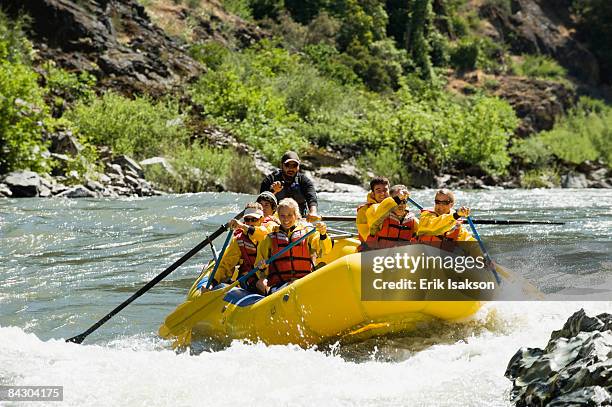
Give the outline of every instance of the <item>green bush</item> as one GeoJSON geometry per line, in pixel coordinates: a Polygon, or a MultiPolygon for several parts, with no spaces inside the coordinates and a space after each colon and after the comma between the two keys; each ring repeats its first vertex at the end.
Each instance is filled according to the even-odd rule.
{"type": "Polygon", "coordinates": [[[399,152],[392,148],[385,147],[375,151],[369,151],[357,158],[357,164],[361,171],[364,179],[367,179],[367,172],[372,171],[376,174],[384,174],[388,177],[391,184],[398,184],[411,185],[411,178],[404,160],[399,152]]]}
{"type": "Polygon", "coordinates": [[[577,164],[587,160],[603,160],[608,166],[612,166],[612,107],[607,106],[603,103],[583,97],[575,108],[570,111],[566,117],[562,118],[557,122],[552,130],[542,132],[535,136],[537,140],[547,147],[551,153],[565,161],[577,164]]]}
{"type": "Polygon", "coordinates": [[[178,104],[171,100],[163,100],[155,103],[146,97],[138,97],[132,100],[116,94],[112,92],[108,92],[100,98],[95,99],[88,103],[84,102],[77,103],[73,109],[69,110],[66,114],[67,119],[73,122],[77,129],[94,144],[110,146],[115,154],[123,154],[132,155],[138,159],[147,158],[171,149],[186,142],[188,137],[188,133],[184,123],[185,117],[179,110],[178,104]]]}
{"type": "Polygon", "coordinates": [[[46,149],[46,143],[42,140],[43,121],[49,116],[43,99],[43,91],[38,84],[38,76],[28,64],[32,50],[31,44],[27,40],[22,31],[23,20],[18,20],[13,23],[9,22],[5,15],[0,12],[0,174],[18,169],[27,169],[43,172],[49,170],[49,163],[43,154],[46,149]]]}
{"type": "Polygon", "coordinates": [[[524,76],[532,78],[539,78],[552,80],[565,78],[566,74],[566,70],[562,67],[553,59],[549,57],[540,55],[524,55],[521,57],[522,61],[512,65],[512,69],[517,76],[524,76]]]}
{"type": "Polygon", "coordinates": [[[510,154],[520,158],[523,165],[532,168],[541,168],[549,165],[553,160],[552,152],[549,147],[545,144],[541,138],[535,137],[530,137],[525,139],[518,139],[509,150],[510,154]]]}
{"type": "Polygon", "coordinates": [[[257,193],[259,179],[256,179],[256,172],[252,168],[252,158],[240,155],[232,149],[221,149],[208,146],[196,142],[189,146],[179,146],[168,153],[167,157],[174,170],[174,175],[155,167],[145,167],[145,174],[146,178],[162,189],[178,193],[217,190],[217,186],[221,185],[233,191],[247,193],[257,193]]]}
{"type": "Polygon", "coordinates": [[[218,69],[219,67],[230,52],[230,50],[225,47],[221,43],[214,41],[208,41],[208,42],[192,44],[189,49],[189,54],[200,63],[211,69],[218,69]]]}
{"type": "Polygon", "coordinates": [[[520,184],[522,188],[543,188],[558,187],[560,184],[560,177],[559,172],[554,168],[548,168],[536,169],[528,171],[522,176],[520,180],[520,184]]]}
{"type": "Polygon", "coordinates": [[[476,68],[479,54],[479,45],[477,41],[472,38],[463,38],[451,47],[450,58],[451,65],[457,69],[468,71],[476,68]]]}

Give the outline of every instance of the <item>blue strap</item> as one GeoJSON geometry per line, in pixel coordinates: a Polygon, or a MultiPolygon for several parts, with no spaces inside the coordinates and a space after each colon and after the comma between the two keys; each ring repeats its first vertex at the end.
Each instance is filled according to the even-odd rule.
{"type": "Polygon", "coordinates": [[[226,237],[223,247],[216,260],[217,260],[213,269],[213,270],[206,280],[206,278],[204,278],[198,283],[197,288],[199,289],[206,284],[206,288],[209,289],[213,281],[215,274],[219,267],[222,259],[231,239],[234,231],[230,229],[226,237]]]}

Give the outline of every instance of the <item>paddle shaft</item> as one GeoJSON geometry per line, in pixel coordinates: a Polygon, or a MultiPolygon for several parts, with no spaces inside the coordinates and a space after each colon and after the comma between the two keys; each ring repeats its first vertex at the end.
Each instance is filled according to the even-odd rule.
{"type": "MultiPolygon", "coordinates": [[[[545,221],[523,220],[494,219],[472,219],[474,224],[495,225],[512,225],[535,224],[565,225],[565,222],[545,221]]],[[[323,221],[355,221],[357,217],[353,216],[333,216],[323,216],[323,221]]]]}
{"type": "MultiPolygon", "coordinates": [[[[84,332],[74,337],[67,339],[66,342],[71,342],[81,344],[86,337],[92,333],[135,300],[145,293],[193,256],[212,241],[222,234],[228,228],[227,224],[224,224],[211,235],[201,242],[169,267],[154,278],[141,288],[125,301],[118,306],[97,322],[84,332]]],[[[234,217],[234,219],[241,217],[244,212],[244,210],[234,217]]]]}
{"type": "Polygon", "coordinates": [[[466,216],[471,229],[484,255],[485,259],[491,266],[491,270],[499,286],[501,284],[501,280],[495,268],[495,266],[486,249],[477,231],[471,216],[466,216]]]}
{"type": "Polygon", "coordinates": [[[223,246],[221,251],[219,255],[215,261],[216,261],[215,265],[211,273],[207,283],[206,288],[209,289],[213,281],[215,275],[219,267],[226,250],[233,234],[233,230],[230,230],[227,235],[223,246]]]}

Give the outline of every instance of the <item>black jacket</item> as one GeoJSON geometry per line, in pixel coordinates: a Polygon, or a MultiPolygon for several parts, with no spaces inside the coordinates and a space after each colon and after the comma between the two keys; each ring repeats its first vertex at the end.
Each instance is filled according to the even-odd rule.
{"type": "Polygon", "coordinates": [[[284,198],[292,198],[298,203],[302,216],[306,215],[309,207],[314,205],[317,206],[317,197],[315,188],[312,180],[302,173],[298,172],[293,181],[289,182],[285,181],[281,170],[277,169],[263,180],[260,187],[260,193],[266,191],[272,192],[271,185],[276,181],[283,181],[283,189],[275,195],[278,201],[284,198]]]}

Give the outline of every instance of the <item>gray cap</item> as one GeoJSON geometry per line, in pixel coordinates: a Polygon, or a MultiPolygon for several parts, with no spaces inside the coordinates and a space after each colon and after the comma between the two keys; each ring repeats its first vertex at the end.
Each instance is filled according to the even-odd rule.
{"type": "Polygon", "coordinates": [[[300,164],[300,160],[298,155],[296,152],[292,151],[288,151],[283,154],[283,155],[281,159],[281,163],[284,164],[288,162],[289,161],[294,161],[298,164],[300,164]]]}
{"type": "Polygon", "coordinates": [[[265,192],[260,193],[255,202],[259,202],[260,200],[261,199],[273,202],[274,209],[275,208],[276,208],[278,204],[277,200],[275,196],[272,192],[267,191],[263,191],[265,192]]]}

